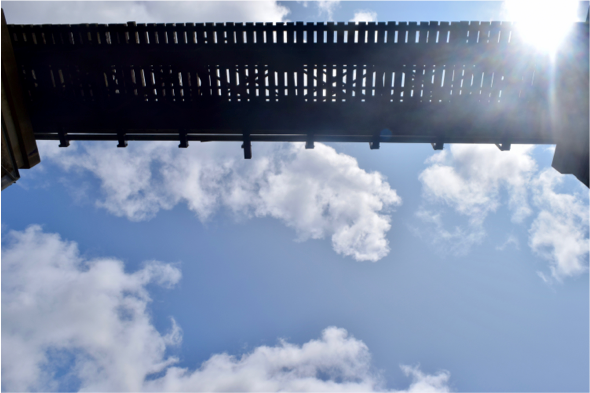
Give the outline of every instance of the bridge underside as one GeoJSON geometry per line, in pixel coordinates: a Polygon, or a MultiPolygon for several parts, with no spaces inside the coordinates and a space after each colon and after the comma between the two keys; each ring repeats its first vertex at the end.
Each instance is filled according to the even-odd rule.
{"type": "Polygon", "coordinates": [[[77,25],[9,26],[25,98],[36,138],[58,140],[66,147],[70,140],[114,140],[122,147],[132,140],[178,140],[183,148],[191,141],[244,141],[245,156],[249,159],[251,141],[306,141],[311,148],[314,141],[368,142],[377,149],[380,142],[432,143],[438,149],[445,143],[494,143],[507,150],[511,144],[556,144],[561,157],[555,168],[575,174],[588,186],[588,23],[577,24],[554,60],[523,43],[514,24],[502,22],[341,23],[213,24],[169,24],[139,25],[131,23],[114,25],[77,25]]]}

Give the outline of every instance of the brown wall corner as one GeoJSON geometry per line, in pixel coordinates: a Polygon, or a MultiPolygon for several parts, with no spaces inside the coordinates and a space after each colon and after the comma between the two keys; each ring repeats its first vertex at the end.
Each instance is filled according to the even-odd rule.
{"type": "Polygon", "coordinates": [[[2,120],[6,128],[8,139],[15,156],[15,159],[20,168],[29,169],[40,162],[40,158],[35,138],[30,120],[24,102],[24,98],[19,79],[19,74],[11,39],[8,30],[4,13],[2,9],[1,16],[1,58],[2,68],[1,72],[2,92],[2,120]]]}

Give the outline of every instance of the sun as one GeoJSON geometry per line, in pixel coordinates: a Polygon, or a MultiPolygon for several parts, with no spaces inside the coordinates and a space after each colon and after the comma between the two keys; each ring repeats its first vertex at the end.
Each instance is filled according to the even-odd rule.
{"type": "Polygon", "coordinates": [[[578,2],[570,0],[538,0],[534,1],[526,0],[509,0],[504,2],[504,7],[509,20],[517,22],[518,33],[522,36],[525,41],[529,43],[542,52],[550,54],[555,53],[561,42],[571,28],[573,23],[577,21],[578,2]]]}

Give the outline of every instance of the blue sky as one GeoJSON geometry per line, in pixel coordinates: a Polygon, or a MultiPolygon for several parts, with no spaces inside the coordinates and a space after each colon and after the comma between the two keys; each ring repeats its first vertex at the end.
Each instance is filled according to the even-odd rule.
{"type": "MultiPolygon", "coordinates": [[[[552,146],[514,146],[510,152],[500,152],[495,146],[453,145],[435,153],[430,145],[382,144],[380,150],[370,150],[366,144],[319,144],[311,151],[301,145],[253,143],[253,160],[245,161],[239,143],[192,143],[188,149],[177,149],[177,143],[130,142],[128,149],[117,149],[115,143],[74,142],[65,150],[50,142],[39,142],[42,164],[21,173],[22,179],[2,193],[2,390],[240,390],[589,391],[588,189],[570,175],[564,176],[551,169],[552,146]]],[[[424,2],[90,3],[2,3],[8,23],[156,22],[193,21],[352,20],[355,16],[380,20],[497,20],[507,16],[502,2],[424,2]]]]}

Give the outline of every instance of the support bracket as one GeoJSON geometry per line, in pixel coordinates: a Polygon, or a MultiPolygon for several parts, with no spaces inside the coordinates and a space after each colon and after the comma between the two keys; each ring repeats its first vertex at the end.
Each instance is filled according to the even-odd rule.
{"type": "Polygon", "coordinates": [[[374,136],[373,141],[369,142],[369,146],[371,150],[375,150],[380,148],[380,135],[378,134],[374,136]]]}
{"type": "Polygon", "coordinates": [[[435,142],[431,144],[434,150],[443,150],[444,147],[444,143],[442,142],[435,142]]]}
{"type": "Polygon", "coordinates": [[[251,159],[252,157],[252,152],[251,145],[250,134],[243,134],[243,140],[242,149],[244,149],[244,159],[251,159]]]}
{"type": "Polygon", "coordinates": [[[313,134],[309,134],[308,133],[306,142],[305,147],[305,149],[314,149],[314,141],[313,134]]]}
{"type": "Polygon", "coordinates": [[[59,140],[60,142],[59,147],[67,147],[70,145],[69,141],[67,137],[67,132],[66,132],[62,129],[61,128],[58,132],[59,140]]]}
{"type": "Polygon", "coordinates": [[[179,137],[180,143],[178,147],[181,148],[188,148],[189,145],[187,131],[185,130],[180,130],[179,135],[179,137]]]}
{"type": "Polygon", "coordinates": [[[511,144],[509,143],[503,143],[499,144],[496,144],[496,146],[500,149],[498,150],[505,151],[509,151],[511,147],[511,144]]]}
{"type": "Polygon", "coordinates": [[[118,132],[118,143],[117,148],[126,148],[128,145],[126,138],[125,140],[126,134],[127,133],[122,132],[118,132]]]}

